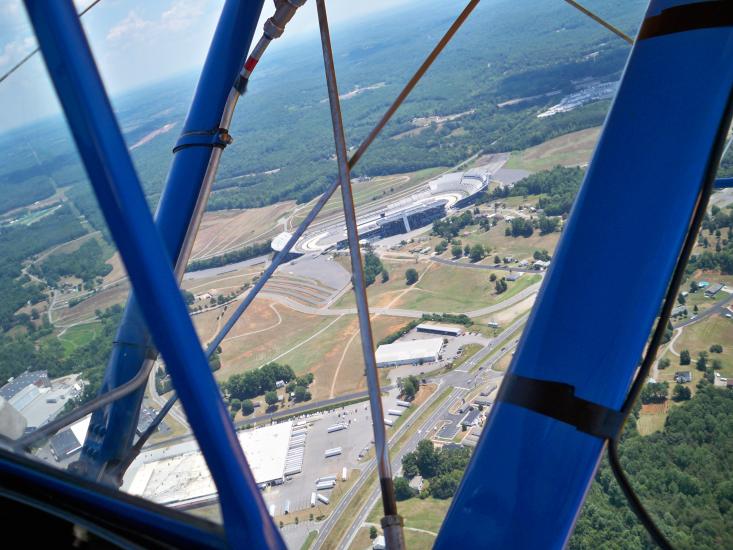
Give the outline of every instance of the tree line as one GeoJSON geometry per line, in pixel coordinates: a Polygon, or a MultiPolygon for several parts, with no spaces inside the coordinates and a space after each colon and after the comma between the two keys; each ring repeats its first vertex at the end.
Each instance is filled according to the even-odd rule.
{"type": "Polygon", "coordinates": [[[464,471],[470,459],[471,453],[468,448],[450,445],[437,450],[429,439],[419,441],[416,451],[405,454],[402,459],[403,477],[395,478],[395,492],[398,500],[405,500],[416,495],[415,491],[409,487],[409,480],[418,475],[429,482],[420,493],[420,498],[425,498],[429,496],[440,499],[450,498],[454,495],[463,476],[464,471]]]}
{"type": "Polygon", "coordinates": [[[65,253],[57,253],[50,256],[39,264],[34,264],[30,271],[37,276],[43,278],[52,286],[57,285],[60,278],[69,276],[73,276],[82,280],[87,288],[92,287],[95,277],[104,277],[112,271],[113,267],[105,262],[104,250],[96,239],[91,239],[81,245],[76,251],[65,253]]]}
{"type": "Polygon", "coordinates": [[[267,254],[271,251],[271,240],[253,244],[240,249],[223,254],[204,259],[196,260],[189,263],[187,267],[187,271],[197,271],[226,265],[243,261],[267,254]]]}
{"type": "MultiPolygon", "coordinates": [[[[716,388],[704,380],[693,399],[671,409],[663,430],[647,436],[640,436],[632,421],[626,430],[620,448],[621,462],[640,498],[674,548],[733,548],[733,480],[730,475],[733,452],[733,392],[724,388],[716,388]]],[[[596,548],[651,549],[655,547],[629,507],[606,462],[602,461],[568,546],[573,550],[596,548]]]]}

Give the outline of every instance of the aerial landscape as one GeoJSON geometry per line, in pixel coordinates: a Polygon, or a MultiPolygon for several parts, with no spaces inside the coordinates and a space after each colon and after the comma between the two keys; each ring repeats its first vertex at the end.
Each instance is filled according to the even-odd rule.
{"type": "MultiPolygon", "coordinates": [[[[494,0],[482,2],[350,174],[396,495],[407,548],[431,548],[485,425],[557,249],[624,70],[630,47],[561,2],[494,0]]],[[[374,437],[342,199],[334,193],[208,361],[268,510],[290,548],[355,549],[384,548],[374,437]]],[[[0,288],[0,395],[35,429],[87,403],[99,393],[132,285],[61,114],[0,131],[0,288]]],[[[653,517],[678,548],[733,548],[733,196],[727,188],[713,193],[656,361],[625,430],[619,450],[626,469],[653,517]]],[[[319,40],[313,31],[264,56],[231,125],[232,144],[226,148],[180,287],[203,348],[210,345],[337,175],[319,40]]],[[[461,8],[457,3],[431,0],[418,10],[413,1],[334,27],[333,36],[348,151],[352,154],[461,8]]],[[[120,479],[123,492],[221,523],[217,490],[181,404],[176,402],[120,479]]],[[[111,97],[151,211],[155,213],[199,73],[191,71],[111,97]]],[[[573,549],[654,547],[602,461],[567,546],[573,549]]],[[[64,470],[79,458],[90,421],[89,415],[33,447],[34,457],[64,470]]],[[[137,430],[142,434],[176,391],[164,361],[158,356],[146,384],[137,430]]],[[[591,3],[628,33],[636,33],[647,3],[638,0],[591,3]]],[[[733,177],[733,147],[721,160],[718,176],[733,177]]],[[[618,182],[618,193],[632,195],[635,182],[618,182]]]]}

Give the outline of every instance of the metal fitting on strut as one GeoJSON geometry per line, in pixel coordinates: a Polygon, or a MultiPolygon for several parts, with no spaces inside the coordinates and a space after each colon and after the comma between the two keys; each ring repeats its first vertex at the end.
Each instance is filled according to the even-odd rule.
{"type": "Polygon", "coordinates": [[[380,522],[382,527],[385,539],[385,544],[387,549],[405,549],[405,544],[403,536],[403,519],[401,515],[396,514],[382,517],[380,522]]]}
{"type": "Polygon", "coordinates": [[[307,0],[274,0],[276,10],[273,16],[267,19],[263,26],[263,35],[253,49],[245,64],[244,68],[235,81],[234,87],[241,96],[245,93],[249,78],[257,63],[272,40],[279,38],[284,33],[285,27],[292,18],[299,7],[303,6],[307,0]]]}

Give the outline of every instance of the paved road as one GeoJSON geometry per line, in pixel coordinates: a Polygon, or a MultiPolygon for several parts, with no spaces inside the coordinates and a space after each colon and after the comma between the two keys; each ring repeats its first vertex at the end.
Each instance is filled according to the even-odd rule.
{"type": "MultiPolygon", "coordinates": [[[[354,400],[368,397],[368,391],[365,390],[315,402],[307,402],[294,407],[284,409],[280,409],[272,413],[267,413],[261,414],[239,421],[235,422],[235,427],[241,428],[249,424],[256,424],[273,421],[288,416],[303,414],[325,407],[337,405],[354,400]]],[[[145,451],[168,446],[181,442],[192,439],[193,435],[189,434],[168,439],[154,443],[145,447],[145,451]]],[[[395,385],[381,386],[381,391],[386,392],[394,389],[395,385]]],[[[150,392],[154,394],[154,386],[150,392]]],[[[161,400],[164,403],[166,399],[161,400]]]]}
{"type": "Polygon", "coordinates": [[[682,328],[700,321],[715,314],[722,314],[728,304],[733,301],[733,296],[726,294],[725,297],[719,300],[709,308],[697,315],[695,315],[677,324],[673,324],[673,328],[676,329],[682,328]]]}
{"type": "MultiPolygon", "coordinates": [[[[396,441],[403,432],[417,420],[423,407],[429,407],[439,396],[445,386],[454,388],[449,397],[421,424],[419,428],[402,447],[398,453],[392,453],[391,460],[394,474],[400,471],[402,457],[416,448],[419,441],[442,419],[448,415],[448,409],[458,399],[464,398],[471,390],[494,379],[499,380],[503,375],[490,369],[505,355],[513,350],[515,344],[512,340],[524,323],[524,319],[520,319],[511,325],[500,335],[458,369],[453,370],[439,377],[428,379],[438,383],[438,388],[430,398],[402,425],[401,430],[390,438],[390,442],[396,441]],[[481,362],[500,344],[505,348],[489,362],[480,373],[471,373],[470,369],[481,362]]],[[[319,529],[319,534],[314,544],[314,548],[320,548],[343,513],[347,511],[354,516],[354,520],[337,547],[348,548],[373,507],[380,497],[379,486],[372,492],[362,508],[355,510],[350,505],[351,499],[371,478],[375,469],[375,463],[372,459],[363,470],[359,480],[340,501],[319,529]]]]}
{"type": "Polygon", "coordinates": [[[215,277],[219,275],[231,272],[246,267],[263,264],[263,268],[269,264],[270,256],[271,255],[268,254],[260,256],[239,262],[197,271],[186,272],[183,279],[184,281],[215,277]]]}
{"type": "Polygon", "coordinates": [[[454,267],[490,270],[497,270],[506,271],[514,273],[536,273],[543,274],[543,271],[534,270],[528,267],[524,269],[507,265],[502,265],[484,264],[463,262],[450,259],[443,258],[432,256],[430,260],[437,263],[454,267]]]}

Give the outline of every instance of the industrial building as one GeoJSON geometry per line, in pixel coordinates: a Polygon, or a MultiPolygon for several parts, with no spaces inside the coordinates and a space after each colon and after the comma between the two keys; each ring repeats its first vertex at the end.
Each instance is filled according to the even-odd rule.
{"type": "Polygon", "coordinates": [[[376,352],[377,367],[384,367],[408,364],[417,364],[427,362],[433,362],[439,359],[443,343],[442,338],[428,338],[430,339],[415,340],[403,342],[398,342],[379,346],[376,352]]]}
{"type": "Polygon", "coordinates": [[[85,417],[71,425],[68,429],[61,431],[53,436],[50,440],[50,445],[52,453],[55,459],[59,461],[69,457],[81,449],[91,420],[91,413],[85,417]]]}
{"type": "Polygon", "coordinates": [[[47,371],[27,371],[15,377],[9,379],[7,383],[0,388],[0,396],[9,401],[14,397],[22,390],[30,385],[33,385],[39,387],[47,387],[49,383],[47,371]]]}
{"type": "Polygon", "coordinates": [[[416,330],[418,332],[436,334],[451,336],[460,336],[464,331],[463,327],[459,326],[427,323],[424,323],[417,325],[416,330]]]}
{"type": "MultiPolygon", "coordinates": [[[[176,455],[175,448],[167,448],[163,454],[151,454],[149,460],[143,463],[135,472],[131,480],[126,480],[126,491],[131,494],[141,496],[157,503],[180,507],[184,507],[213,500],[217,497],[217,491],[202,454],[198,449],[185,443],[180,445],[181,452],[176,455]]],[[[291,444],[291,438],[297,438],[299,444],[304,443],[303,430],[299,425],[294,428],[292,420],[256,429],[238,432],[238,437],[255,481],[259,485],[270,483],[278,484],[284,481],[286,469],[294,473],[301,470],[302,460],[297,454],[296,446],[291,444]]]]}
{"type": "Polygon", "coordinates": [[[81,383],[78,375],[71,375],[51,381],[50,382],[45,371],[26,372],[8,382],[0,391],[10,405],[26,419],[28,429],[37,428],[54,419],[63,409],[68,400],[76,397],[81,390],[81,383]]]}

